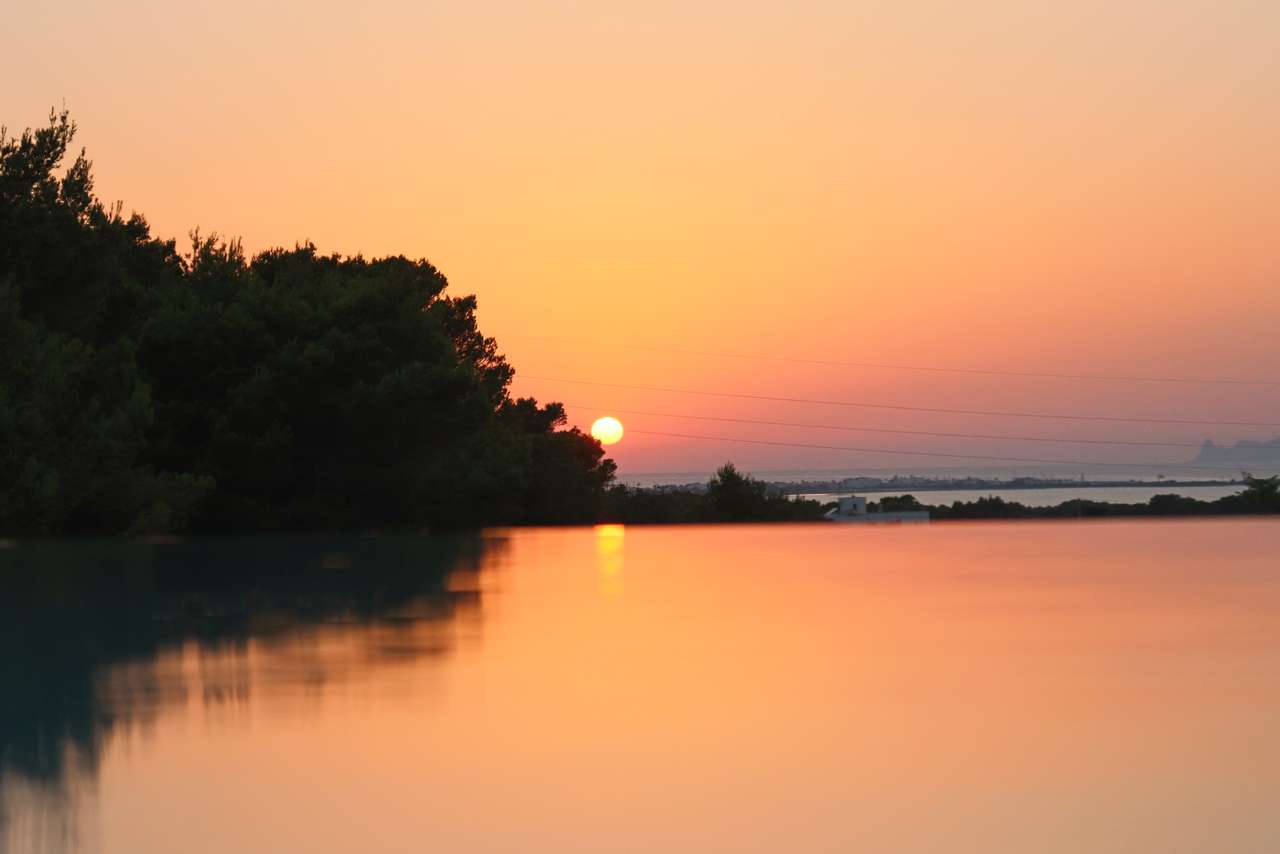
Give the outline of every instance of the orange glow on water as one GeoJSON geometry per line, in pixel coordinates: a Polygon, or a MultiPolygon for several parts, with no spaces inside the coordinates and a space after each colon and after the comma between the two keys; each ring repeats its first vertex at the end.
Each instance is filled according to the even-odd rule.
{"type": "Polygon", "coordinates": [[[497,532],[511,546],[481,570],[467,609],[450,617],[325,622],[300,631],[274,624],[243,644],[197,645],[101,673],[102,718],[146,723],[115,728],[106,743],[90,809],[104,854],[191,851],[408,851],[430,846],[451,851],[653,850],[1015,852],[1267,850],[1279,827],[1270,795],[1279,770],[1280,589],[1267,520],[1201,523],[941,525],[878,529],[825,526],[615,527],[497,532]]]}

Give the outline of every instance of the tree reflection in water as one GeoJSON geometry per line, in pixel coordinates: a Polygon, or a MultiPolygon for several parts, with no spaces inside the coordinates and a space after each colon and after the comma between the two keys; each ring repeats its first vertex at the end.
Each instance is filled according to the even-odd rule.
{"type": "Polygon", "coordinates": [[[386,668],[450,653],[462,629],[478,629],[481,617],[478,572],[506,549],[500,537],[287,537],[164,543],[97,542],[25,545],[0,549],[0,836],[0,850],[61,850],[76,844],[71,819],[84,795],[91,794],[103,751],[112,737],[151,725],[164,710],[196,700],[215,711],[246,706],[254,692],[314,702],[326,686],[361,679],[386,668]]]}

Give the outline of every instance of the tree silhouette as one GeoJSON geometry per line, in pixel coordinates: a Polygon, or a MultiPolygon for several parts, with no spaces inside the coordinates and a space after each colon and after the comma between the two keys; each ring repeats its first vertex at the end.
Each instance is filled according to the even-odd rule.
{"type": "Polygon", "coordinates": [[[192,231],[189,253],[152,237],[145,219],[106,207],[94,196],[91,165],[82,153],[58,176],[77,128],[65,112],[51,114],[48,126],[12,137],[0,132],[0,535],[184,529],[214,530],[472,526],[530,521],[593,522],[614,469],[598,442],[574,430],[565,430],[563,407],[508,397],[514,369],[477,325],[475,297],[448,295],[446,277],[426,260],[325,256],[310,244],[247,255],[238,241],[192,231]]]}
{"type": "Polygon", "coordinates": [[[1280,476],[1261,477],[1255,477],[1246,471],[1243,475],[1246,485],[1241,495],[1245,502],[1262,510],[1271,511],[1280,511],[1280,476]]]}

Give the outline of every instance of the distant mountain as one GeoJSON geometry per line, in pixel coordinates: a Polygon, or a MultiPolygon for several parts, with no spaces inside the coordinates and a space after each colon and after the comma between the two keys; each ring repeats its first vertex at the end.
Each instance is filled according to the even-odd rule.
{"type": "Polygon", "coordinates": [[[1235,463],[1258,462],[1273,462],[1280,463],[1280,436],[1272,440],[1263,442],[1253,441],[1241,441],[1231,446],[1217,446],[1210,440],[1205,441],[1198,455],[1193,462],[1222,462],[1235,463]]]}

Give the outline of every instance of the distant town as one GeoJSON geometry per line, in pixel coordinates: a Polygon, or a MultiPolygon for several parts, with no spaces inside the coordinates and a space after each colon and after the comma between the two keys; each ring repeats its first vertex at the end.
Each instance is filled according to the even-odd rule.
{"type": "MultiPolygon", "coordinates": [[[[1197,456],[1186,464],[1209,463],[1242,465],[1240,477],[1222,478],[1171,478],[1159,473],[1151,478],[1105,479],[1089,479],[1084,477],[1020,476],[1007,477],[906,474],[878,476],[848,476],[825,478],[796,478],[765,481],[770,494],[787,496],[847,493],[854,491],[869,493],[920,491],[1022,490],[1064,488],[1088,489],[1111,488],[1158,488],[1237,486],[1245,483],[1243,468],[1260,465],[1267,470],[1280,468],[1280,437],[1267,441],[1242,441],[1229,446],[1220,446],[1206,438],[1197,456]]],[[[641,488],[654,493],[683,492],[701,493],[708,486],[704,479],[685,483],[650,485],[641,488]]]]}
{"type": "MultiPolygon", "coordinates": [[[[1243,478],[1182,480],[1159,477],[1152,479],[1098,480],[1040,477],[989,478],[972,476],[964,477],[935,477],[919,475],[895,475],[887,477],[860,476],[818,480],[766,481],[770,493],[785,495],[832,494],[854,491],[868,493],[902,493],[908,491],[942,491],[1042,489],[1071,487],[1082,488],[1157,487],[1163,488],[1243,485],[1243,478]]],[[[708,483],[703,481],[680,484],[656,485],[644,488],[652,492],[705,492],[708,483]]]]}

